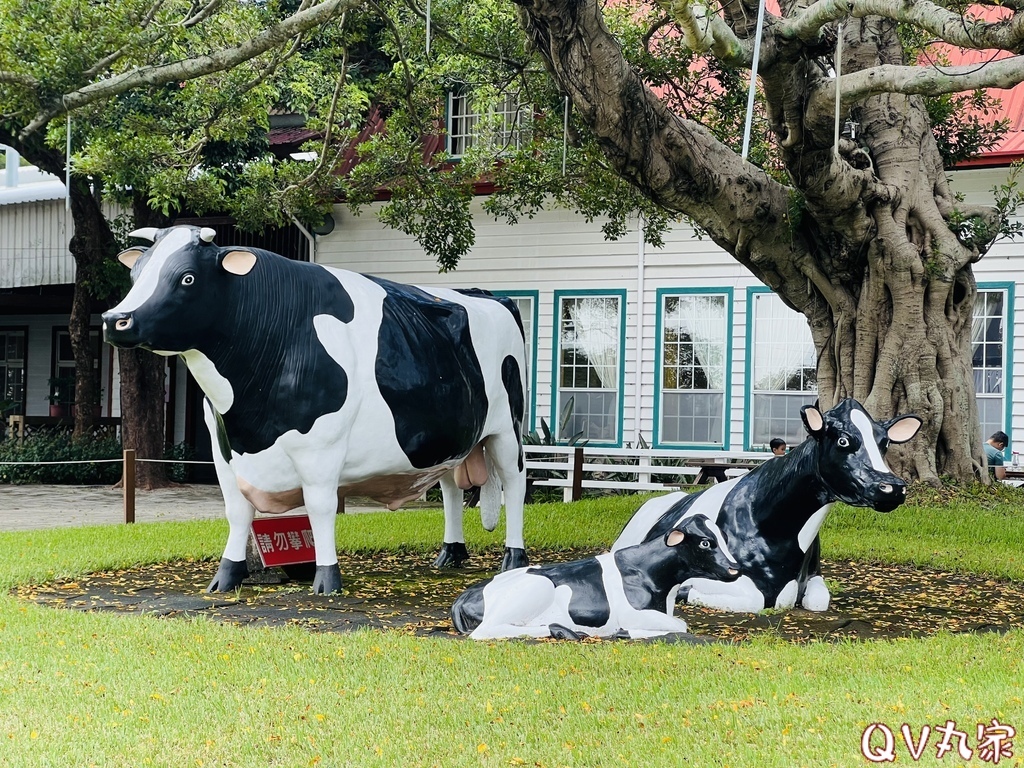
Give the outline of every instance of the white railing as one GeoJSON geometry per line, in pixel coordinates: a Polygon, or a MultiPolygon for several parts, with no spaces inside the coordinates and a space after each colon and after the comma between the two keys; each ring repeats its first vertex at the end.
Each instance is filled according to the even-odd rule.
{"type": "Polygon", "coordinates": [[[641,491],[662,491],[706,481],[709,470],[719,470],[725,477],[743,474],[753,466],[771,457],[771,453],[736,451],[665,450],[644,449],[524,445],[525,463],[528,478],[534,486],[562,487],[564,501],[579,500],[583,488],[641,491]]]}

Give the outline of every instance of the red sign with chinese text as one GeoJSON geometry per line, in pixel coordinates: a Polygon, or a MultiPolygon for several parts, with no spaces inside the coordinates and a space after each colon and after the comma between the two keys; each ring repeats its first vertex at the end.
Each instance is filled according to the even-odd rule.
{"type": "Polygon", "coordinates": [[[252,525],[252,534],[256,550],[259,554],[264,567],[270,567],[315,562],[315,551],[312,531],[308,516],[303,515],[264,517],[254,519],[252,525]]]}

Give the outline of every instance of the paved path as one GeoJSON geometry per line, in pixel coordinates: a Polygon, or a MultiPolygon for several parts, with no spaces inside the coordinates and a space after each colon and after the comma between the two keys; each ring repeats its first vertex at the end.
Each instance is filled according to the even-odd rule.
{"type": "MultiPolygon", "coordinates": [[[[113,490],[108,486],[39,485],[0,485],[0,531],[25,530],[56,527],[124,523],[122,490],[113,490]]],[[[219,487],[214,485],[183,485],[175,487],[136,493],[136,523],[219,518],[223,516],[223,503],[219,487]]],[[[348,502],[346,512],[376,511],[385,508],[366,499],[348,502]]]]}

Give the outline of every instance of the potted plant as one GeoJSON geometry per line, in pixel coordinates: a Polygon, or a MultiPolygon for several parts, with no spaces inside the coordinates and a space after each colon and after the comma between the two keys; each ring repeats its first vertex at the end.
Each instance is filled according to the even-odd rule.
{"type": "Polygon", "coordinates": [[[59,376],[48,379],[49,393],[46,398],[50,404],[49,416],[57,418],[62,418],[66,415],[65,406],[72,401],[75,382],[74,376],[59,376]]]}

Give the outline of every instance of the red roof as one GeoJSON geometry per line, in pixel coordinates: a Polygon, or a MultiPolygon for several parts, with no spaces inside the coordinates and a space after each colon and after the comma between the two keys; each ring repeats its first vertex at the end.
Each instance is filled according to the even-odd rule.
{"type": "MultiPolygon", "coordinates": [[[[1009,128],[995,146],[986,150],[977,158],[957,164],[957,168],[995,167],[1004,166],[1024,157],[1024,83],[1009,89],[986,88],[989,95],[1001,102],[996,113],[984,116],[987,121],[1009,119],[1009,128]]],[[[1013,56],[1010,52],[1003,51],[964,49],[946,44],[940,44],[932,47],[933,55],[946,58],[949,66],[976,65],[981,66],[992,61],[1013,56]]],[[[971,16],[992,22],[1008,18],[1012,13],[1010,9],[991,6],[970,6],[971,16]]],[[[931,62],[939,69],[943,69],[943,64],[931,62]]]]}

